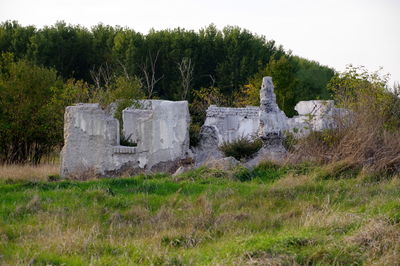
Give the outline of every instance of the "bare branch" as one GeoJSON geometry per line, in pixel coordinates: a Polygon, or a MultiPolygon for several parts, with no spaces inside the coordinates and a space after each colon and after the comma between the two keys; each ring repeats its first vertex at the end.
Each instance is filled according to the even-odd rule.
{"type": "Polygon", "coordinates": [[[93,68],[90,72],[91,77],[97,89],[103,88],[107,88],[112,81],[115,76],[115,75],[108,63],[103,64],[99,66],[97,70],[93,67],[93,68]]]}
{"type": "Polygon", "coordinates": [[[181,77],[182,95],[182,100],[185,100],[187,97],[191,82],[193,79],[194,64],[193,64],[191,59],[186,57],[183,57],[180,63],[177,63],[179,72],[180,72],[181,77]]]}
{"type": "Polygon", "coordinates": [[[148,94],[148,98],[150,99],[153,95],[154,88],[157,83],[158,82],[165,77],[164,76],[163,74],[160,78],[156,78],[156,66],[160,50],[158,50],[154,59],[150,51],[149,50],[149,55],[145,62],[141,67],[144,77],[145,86],[148,94]],[[150,65],[150,70],[149,68],[150,65]]]}

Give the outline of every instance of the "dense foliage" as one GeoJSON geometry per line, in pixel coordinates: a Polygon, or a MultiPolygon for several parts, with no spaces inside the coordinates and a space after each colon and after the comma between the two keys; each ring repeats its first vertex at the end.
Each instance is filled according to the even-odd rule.
{"type": "Polygon", "coordinates": [[[314,99],[329,99],[330,95],[326,85],[334,75],[334,70],[322,66],[318,63],[313,61],[309,61],[296,56],[288,55],[282,56],[278,59],[272,59],[266,66],[253,76],[249,78],[249,82],[236,93],[236,106],[259,105],[259,90],[264,76],[269,76],[273,77],[277,102],[280,108],[290,117],[296,114],[294,107],[299,101],[314,99]]]}
{"type": "Polygon", "coordinates": [[[57,104],[53,104],[55,98],[59,98],[61,94],[62,83],[54,70],[47,69],[33,65],[26,61],[12,62],[10,55],[4,54],[0,64],[0,160],[8,162],[25,162],[29,160],[36,163],[40,160],[41,156],[51,151],[54,146],[60,142],[62,131],[58,129],[59,121],[62,121],[62,109],[57,109],[57,104]]]}
{"type": "MultiPolygon", "coordinates": [[[[248,82],[249,78],[259,73],[272,75],[278,81],[278,75],[284,76],[287,72],[280,72],[283,66],[293,74],[297,73],[296,82],[302,81],[299,87],[290,87],[294,77],[278,86],[282,95],[293,93],[288,91],[296,90],[306,98],[326,94],[325,85],[333,74],[332,69],[322,66],[315,62],[292,56],[272,41],[241,28],[228,26],[219,31],[213,24],[197,32],[179,28],[171,30],[151,31],[147,34],[142,34],[128,28],[113,27],[100,24],[89,29],[79,26],[72,26],[60,21],[53,26],[37,29],[32,26],[23,27],[16,22],[7,22],[0,24],[0,51],[13,53],[18,58],[23,58],[43,66],[55,68],[64,79],[74,78],[93,83],[93,72],[97,72],[100,68],[124,73],[142,78],[145,90],[150,85],[154,86],[154,91],[148,96],[179,101],[184,93],[182,85],[186,76],[182,76],[179,66],[191,61],[192,73],[189,78],[190,91],[185,98],[190,100],[194,90],[211,87],[218,87],[224,95],[230,96],[248,82]],[[154,84],[146,84],[146,74],[150,76],[154,75],[154,84]],[[265,69],[271,60],[275,62],[266,73],[265,69]],[[304,89],[306,83],[312,87],[304,89]],[[292,73],[293,67],[297,70],[292,73]]],[[[287,101],[282,97],[281,102],[287,101]]]]}

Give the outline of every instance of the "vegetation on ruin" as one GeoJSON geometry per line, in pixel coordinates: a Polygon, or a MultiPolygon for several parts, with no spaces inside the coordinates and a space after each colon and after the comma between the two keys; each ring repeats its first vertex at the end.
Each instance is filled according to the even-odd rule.
{"type": "Polygon", "coordinates": [[[343,264],[395,265],[400,259],[400,225],[399,176],[370,176],[339,163],[318,167],[305,164],[294,166],[281,166],[265,163],[251,171],[240,168],[227,172],[201,168],[175,177],[161,174],[114,179],[72,180],[58,180],[52,174],[49,182],[45,173],[36,180],[5,177],[3,167],[0,171],[0,264],[7,265],[25,264],[38,265],[81,265],[85,264],[108,265],[158,265],[221,264],[225,265],[252,264],[260,265],[273,264],[343,264]]]}
{"type": "Polygon", "coordinates": [[[238,160],[247,159],[248,159],[255,155],[261,148],[263,144],[262,140],[258,138],[249,138],[243,136],[239,138],[230,142],[225,142],[219,146],[219,148],[223,153],[226,157],[233,157],[238,160]]]}

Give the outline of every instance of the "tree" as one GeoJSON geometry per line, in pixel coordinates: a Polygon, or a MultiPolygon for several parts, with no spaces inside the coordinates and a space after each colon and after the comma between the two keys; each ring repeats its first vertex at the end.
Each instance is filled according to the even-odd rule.
{"type": "Polygon", "coordinates": [[[42,156],[47,154],[62,142],[62,128],[57,128],[57,121],[62,121],[63,106],[61,110],[57,110],[58,105],[54,105],[54,98],[58,98],[61,93],[63,84],[54,70],[36,66],[29,62],[24,60],[13,62],[10,54],[2,54],[1,58],[0,87],[0,162],[11,163],[23,163],[28,162],[36,164],[39,163],[42,156]]]}

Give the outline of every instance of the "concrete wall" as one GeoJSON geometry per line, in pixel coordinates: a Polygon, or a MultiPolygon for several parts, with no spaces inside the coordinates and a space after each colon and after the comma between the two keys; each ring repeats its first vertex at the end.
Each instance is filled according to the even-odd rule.
{"type": "MultiPolygon", "coordinates": [[[[79,104],[67,107],[65,113],[64,136],[65,144],[61,153],[61,177],[78,176],[86,172],[104,176],[114,176],[125,172],[146,171],[169,171],[174,169],[178,161],[189,156],[189,128],[190,118],[187,101],[144,100],[139,102],[138,106],[133,106],[124,110],[122,114],[123,122],[123,134],[133,142],[138,143],[136,147],[120,146],[120,128],[118,120],[111,115],[114,105],[107,113],[97,104],[79,104]]],[[[260,107],[232,108],[212,106],[208,108],[205,123],[202,128],[200,136],[200,144],[195,153],[196,166],[211,158],[218,158],[223,156],[217,147],[224,142],[230,142],[243,136],[248,138],[259,137],[264,140],[265,147],[279,146],[284,132],[291,131],[297,136],[304,136],[312,130],[318,131],[334,127],[334,116],[348,114],[348,111],[334,107],[333,101],[303,101],[298,103],[295,108],[300,115],[289,119],[277,106],[271,77],[264,77],[260,93],[260,107]]]]}
{"type": "Polygon", "coordinates": [[[96,104],[79,104],[74,106],[70,106],[66,108],[64,120],[64,146],[61,152],[61,177],[76,176],[83,173],[86,174],[111,175],[127,165],[135,165],[136,147],[120,147],[119,123],[118,120],[109,115],[96,104]]]}
{"type": "Polygon", "coordinates": [[[66,108],[64,126],[64,146],[61,153],[61,177],[72,177],[90,173],[102,176],[114,176],[125,172],[150,171],[161,164],[164,168],[157,168],[166,171],[175,166],[176,162],[186,156],[189,150],[189,138],[188,127],[190,119],[187,102],[153,101],[142,101],[142,108],[129,108],[123,111],[124,134],[131,137],[133,141],[137,142],[137,147],[120,146],[120,131],[119,122],[97,104],[78,104],[66,108]]]}
{"type": "Polygon", "coordinates": [[[205,121],[204,126],[209,127],[214,127],[218,138],[218,144],[220,145],[224,142],[230,142],[239,138],[243,136],[246,137],[256,137],[259,124],[259,107],[251,106],[244,108],[240,108],[218,107],[212,104],[207,110],[206,120],[205,121]]]}
{"type": "Polygon", "coordinates": [[[334,127],[335,121],[335,116],[348,114],[348,111],[339,108],[335,108],[333,101],[317,100],[299,102],[295,108],[299,115],[289,119],[278,106],[276,102],[276,97],[273,84],[271,77],[264,77],[260,92],[260,107],[234,108],[218,107],[213,105],[208,108],[206,119],[201,131],[200,138],[200,150],[214,150],[225,141],[230,142],[242,136],[250,138],[257,136],[270,144],[281,141],[282,137],[286,131],[294,133],[298,137],[305,136],[311,131],[320,131],[334,127]]]}
{"type": "Polygon", "coordinates": [[[347,110],[340,108],[336,108],[334,105],[334,101],[330,100],[312,100],[308,101],[301,101],[295,106],[295,110],[300,114],[288,120],[288,126],[289,130],[297,136],[304,136],[308,134],[312,131],[320,131],[331,128],[335,127],[335,119],[344,115],[349,114],[347,110]]]}
{"type": "Polygon", "coordinates": [[[189,148],[189,129],[190,117],[188,109],[188,105],[187,101],[180,101],[146,100],[139,103],[142,107],[138,108],[131,107],[123,110],[123,134],[132,141],[138,144],[137,148],[141,152],[147,152],[146,156],[141,156],[139,160],[141,167],[145,166],[150,167],[160,162],[174,160],[177,158],[182,158],[187,155],[189,148]]]}

